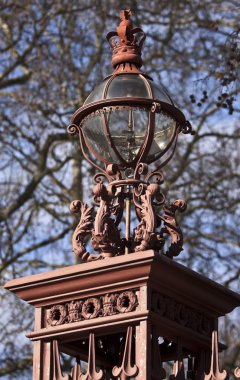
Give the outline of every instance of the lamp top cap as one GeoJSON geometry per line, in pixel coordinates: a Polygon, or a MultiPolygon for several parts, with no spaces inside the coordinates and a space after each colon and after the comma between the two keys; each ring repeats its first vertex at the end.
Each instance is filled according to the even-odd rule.
{"type": "Polygon", "coordinates": [[[112,65],[115,70],[122,69],[124,68],[124,72],[127,72],[126,68],[130,67],[129,68],[129,72],[138,71],[142,64],[141,52],[142,48],[146,36],[141,28],[133,28],[131,17],[132,13],[130,9],[122,10],[121,9],[120,16],[121,23],[117,26],[116,31],[112,31],[108,33],[106,37],[109,43],[112,50],[112,65]]]}

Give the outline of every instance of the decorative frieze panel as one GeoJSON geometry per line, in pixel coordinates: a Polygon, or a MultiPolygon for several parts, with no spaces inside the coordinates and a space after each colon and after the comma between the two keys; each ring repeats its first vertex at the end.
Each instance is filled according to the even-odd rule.
{"type": "Polygon", "coordinates": [[[85,298],[87,299],[74,300],[64,304],[55,305],[46,311],[46,326],[54,326],[68,323],[72,323],[80,321],[85,320],[101,317],[130,312],[135,310],[138,304],[138,300],[136,291],[128,290],[120,293],[108,293],[102,296],[85,298]]]}
{"type": "Polygon", "coordinates": [[[156,312],[159,316],[165,317],[177,323],[201,334],[207,336],[211,336],[212,329],[213,325],[213,319],[194,309],[169,297],[156,292],[152,293],[152,311],[156,312]]]}

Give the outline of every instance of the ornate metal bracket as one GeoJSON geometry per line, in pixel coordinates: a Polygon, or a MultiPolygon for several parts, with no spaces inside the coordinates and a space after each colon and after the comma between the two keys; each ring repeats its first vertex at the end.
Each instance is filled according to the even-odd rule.
{"type": "Polygon", "coordinates": [[[81,213],[80,221],[79,222],[73,234],[72,238],[72,242],[73,252],[74,252],[76,256],[80,257],[83,261],[89,259],[87,258],[91,255],[90,254],[86,249],[85,241],[87,236],[90,234],[93,226],[93,220],[92,215],[93,207],[89,207],[84,203],[79,200],[74,200],[70,205],[70,211],[75,214],[80,213],[81,213]]]}
{"type": "Polygon", "coordinates": [[[111,185],[107,188],[101,180],[100,182],[96,184],[93,191],[95,199],[99,200],[99,208],[95,217],[94,230],[92,231],[92,235],[91,244],[94,249],[103,253],[103,258],[107,253],[109,257],[112,256],[123,253],[124,245],[122,239],[121,241],[120,232],[117,227],[119,220],[111,218],[111,214],[116,215],[119,210],[119,204],[120,192],[115,190],[117,189],[111,185]]]}
{"type": "Polygon", "coordinates": [[[125,380],[129,379],[138,374],[138,367],[135,365],[131,366],[132,346],[132,326],[129,326],[127,330],[126,340],[125,342],[125,346],[122,363],[120,367],[115,366],[112,371],[113,376],[117,377],[121,380],[125,380]]]}
{"type": "Polygon", "coordinates": [[[178,256],[181,251],[182,251],[183,241],[183,237],[181,229],[176,220],[176,216],[175,215],[177,211],[183,212],[185,211],[187,206],[186,201],[180,199],[178,200],[168,206],[166,204],[163,209],[165,213],[162,217],[160,215],[160,219],[164,222],[164,227],[161,231],[161,235],[162,237],[164,233],[167,233],[171,238],[171,242],[166,254],[169,257],[178,256]]]}
{"type": "MultiPolygon", "coordinates": [[[[162,205],[165,199],[163,194],[161,193],[159,184],[163,183],[163,177],[161,173],[155,172],[157,173],[153,173],[151,177],[147,176],[144,180],[145,183],[140,183],[137,189],[134,190],[134,196],[133,198],[136,209],[137,215],[139,216],[140,222],[136,228],[134,234],[134,241],[136,244],[135,251],[140,251],[145,250],[150,248],[159,249],[163,248],[164,240],[161,238],[160,233],[156,233],[156,227],[158,226],[156,213],[154,209],[154,203],[159,206],[162,205]],[[148,183],[149,179],[154,176],[155,178],[155,183],[148,183]]],[[[138,178],[143,174],[147,174],[147,165],[142,165],[137,168],[138,169],[136,173],[138,178]]]]}
{"type": "MultiPolygon", "coordinates": [[[[148,165],[139,163],[133,175],[127,178],[122,178],[121,174],[116,165],[109,165],[106,170],[106,174],[98,174],[94,177],[95,185],[93,190],[94,196],[94,202],[98,209],[94,219],[93,214],[93,207],[89,207],[84,203],[80,201],[73,201],[70,206],[72,213],[81,213],[80,220],[73,235],[72,240],[73,252],[84,261],[94,260],[123,254],[126,248],[126,252],[136,252],[151,249],[158,251],[162,251],[167,237],[170,238],[166,255],[171,258],[178,255],[182,251],[183,239],[182,233],[176,219],[176,211],[183,212],[186,208],[186,202],[180,199],[169,205],[165,204],[165,197],[162,192],[160,186],[163,182],[163,174],[156,171],[148,174],[148,165]],[[124,198],[128,196],[128,201],[132,197],[139,223],[133,232],[133,237],[128,236],[121,237],[118,227],[123,215],[124,207],[124,198]],[[87,252],[86,243],[86,238],[91,235],[91,247],[100,254],[97,255],[87,252]],[[163,215],[158,213],[163,210],[163,215]],[[107,180],[108,184],[103,183],[107,180]]],[[[130,211],[131,205],[129,206],[128,213],[126,213],[126,224],[130,225],[130,211]]]]}
{"type": "Polygon", "coordinates": [[[140,164],[136,170],[135,175],[139,180],[143,174],[145,177],[140,184],[136,190],[135,188],[133,199],[140,222],[135,230],[134,237],[134,241],[136,244],[135,251],[140,251],[150,249],[161,250],[163,247],[165,242],[164,235],[166,234],[170,236],[171,240],[166,255],[170,257],[177,256],[182,251],[183,239],[181,230],[176,220],[176,211],[184,212],[186,208],[186,202],[183,200],[177,200],[168,206],[165,203],[165,198],[159,186],[163,183],[163,176],[161,172],[154,172],[149,175],[147,165],[140,164]],[[163,216],[159,215],[156,209],[162,207],[164,212],[163,216]],[[162,227],[158,233],[156,229],[160,226],[162,227]],[[155,179],[154,183],[148,182],[153,179],[155,179]],[[161,225],[163,221],[163,227],[161,225]]]}
{"type": "Polygon", "coordinates": [[[219,364],[218,345],[218,334],[216,330],[215,329],[212,333],[212,345],[211,364],[210,371],[207,375],[205,372],[204,380],[224,380],[228,378],[228,374],[227,374],[226,370],[223,370],[221,373],[219,369],[219,364]]]}

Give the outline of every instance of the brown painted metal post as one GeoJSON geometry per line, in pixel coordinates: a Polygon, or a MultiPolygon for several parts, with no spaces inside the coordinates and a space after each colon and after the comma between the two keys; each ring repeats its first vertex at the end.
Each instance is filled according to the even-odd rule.
{"type": "MultiPolygon", "coordinates": [[[[131,213],[131,201],[130,194],[127,194],[125,202],[126,217],[125,234],[126,239],[127,243],[127,244],[129,244],[130,240],[130,231],[131,213]]],[[[127,254],[129,253],[129,249],[128,245],[127,245],[126,244],[125,250],[125,254],[127,254]]]]}
{"type": "Polygon", "coordinates": [[[42,345],[42,354],[41,359],[42,359],[41,363],[42,369],[42,375],[41,380],[53,380],[51,377],[51,370],[52,362],[53,358],[52,357],[51,342],[44,342],[43,340],[42,345]]]}
{"type": "Polygon", "coordinates": [[[139,326],[136,327],[136,363],[139,369],[139,372],[136,378],[138,380],[151,380],[151,330],[149,321],[145,320],[146,321],[141,321],[139,326]]]}
{"type": "MultiPolygon", "coordinates": [[[[144,379],[149,380],[151,379],[151,328],[150,324],[149,319],[147,319],[140,322],[140,323],[136,328],[136,363],[139,369],[138,376],[135,378],[138,380],[144,379]]],[[[142,311],[148,311],[149,293],[147,286],[141,286],[139,293],[139,300],[140,306],[142,311]]]]}
{"type": "MultiPolygon", "coordinates": [[[[33,379],[36,380],[42,380],[41,374],[42,368],[42,362],[41,364],[42,358],[42,342],[40,341],[36,341],[34,342],[33,355],[33,379]]],[[[42,311],[42,309],[40,308],[36,308],[35,311],[35,319],[34,330],[36,331],[40,329],[41,329],[42,311]]]]}

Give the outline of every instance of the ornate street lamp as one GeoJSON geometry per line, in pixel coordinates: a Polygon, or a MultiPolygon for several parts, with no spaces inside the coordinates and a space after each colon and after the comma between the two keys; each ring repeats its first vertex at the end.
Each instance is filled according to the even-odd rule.
{"type": "MultiPolygon", "coordinates": [[[[80,201],[71,202],[72,212],[81,212],[81,218],[73,236],[73,250],[85,263],[9,281],[5,287],[36,308],[34,330],[27,335],[34,343],[33,380],[148,380],[201,380],[227,380],[227,372],[219,369],[218,352],[225,348],[218,340],[218,318],[227,314],[240,304],[240,296],[173,260],[182,251],[183,237],[175,218],[175,211],[184,211],[187,202],[179,199],[172,204],[166,203],[160,187],[163,181],[161,169],[173,155],[179,133],[193,133],[190,124],[176,107],[166,91],[141,72],[141,50],[145,35],[140,28],[133,29],[130,19],[131,11],[121,11],[121,22],[116,32],[109,33],[107,37],[113,49],[113,74],[104,80],[89,96],[82,107],[75,112],[68,130],[71,135],[78,133],[83,153],[88,161],[100,171],[94,178],[94,202],[98,209],[94,219],[93,208],[80,201]],[[70,374],[62,374],[60,352],[69,355],[76,360],[70,374]],[[130,226],[130,215],[131,205],[135,207],[138,223],[132,232],[130,226]],[[91,234],[91,245],[99,254],[87,252],[86,236],[91,234]],[[163,364],[174,362],[171,375],[167,377],[163,364]],[[125,211],[125,237],[121,236],[119,227],[125,211]],[[107,260],[98,261],[112,256],[118,256],[107,260]]],[[[238,366],[235,370],[236,379],[240,377],[238,366]]]]}
{"type": "Polygon", "coordinates": [[[92,91],[82,106],[74,113],[68,131],[70,135],[79,134],[81,147],[85,158],[101,172],[94,177],[96,185],[94,188],[95,202],[99,207],[93,229],[92,209],[79,201],[74,201],[71,205],[71,212],[81,212],[81,218],[73,237],[73,251],[84,260],[90,260],[137,251],[141,251],[151,248],[162,251],[165,240],[164,235],[171,235],[171,243],[165,254],[170,257],[177,256],[182,249],[182,234],[175,218],[176,210],[184,211],[186,204],[184,200],[178,200],[169,206],[165,202],[165,198],[160,189],[163,179],[162,172],[158,171],[172,158],[175,149],[179,133],[193,133],[191,126],[183,114],[174,104],[171,98],[163,87],[154,83],[152,79],[140,70],[142,64],[141,51],[146,34],[139,28],[133,28],[130,18],[131,10],[125,10],[120,13],[121,21],[115,32],[108,33],[107,38],[113,51],[112,60],[114,72],[92,91]],[[135,207],[139,223],[130,237],[130,218],[131,198],[135,207]],[[121,238],[118,226],[122,218],[124,207],[124,200],[126,205],[126,231],[125,238],[121,238]],[[98,256],[88,253],[84,241],[88,233],[92,234],[91,244],[94,249],[100,252],[98,256]],[[159,215],[155,210],[161,206],[165,214],[159,215]],[[149,164],[154,164],[154,171],[148,168],[149,164]],[[108,185],[104,185],[104,177],[108,181],[108,185]]]}

